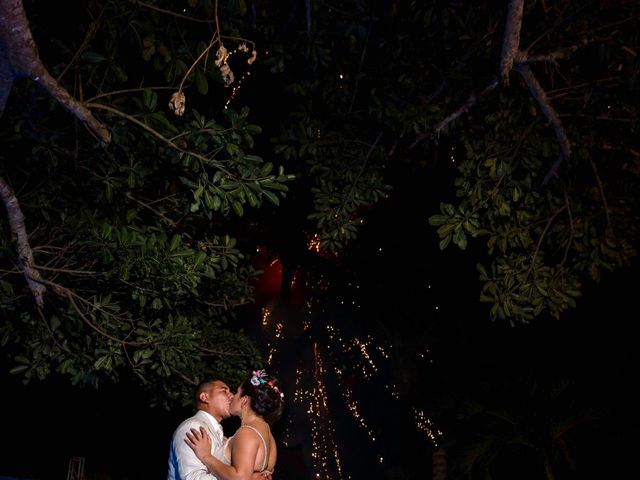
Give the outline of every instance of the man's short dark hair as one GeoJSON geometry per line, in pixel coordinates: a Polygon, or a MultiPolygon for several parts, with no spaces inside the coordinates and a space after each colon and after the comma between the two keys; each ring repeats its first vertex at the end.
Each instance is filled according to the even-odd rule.
{"type": "Polygon", "coordinates": [[[194,405],[197,409],[200,403],[200,394],[208,388],[212,384],[215,382],[221,382],[221,380],[214,378],[209,377],[199,382],[195,389],[194,398],[194,405]]]}

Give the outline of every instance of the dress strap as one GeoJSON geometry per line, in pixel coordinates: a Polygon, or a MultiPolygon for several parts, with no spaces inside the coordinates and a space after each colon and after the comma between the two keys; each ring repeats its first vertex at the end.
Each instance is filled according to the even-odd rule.
{"type": "Polygon", "coordinates": [[[244,427],[249,428],[255,431],[258,435],[262,441],[264,446],[264,459],[263,466],[261,470],[261,471],[265,471],[268,461],[269,454],[268,456],[267,444],[263,436],[259,431],[259,430],[254,427],[250,425],[242,425],[238,428],[242,428],[244,427]]]}

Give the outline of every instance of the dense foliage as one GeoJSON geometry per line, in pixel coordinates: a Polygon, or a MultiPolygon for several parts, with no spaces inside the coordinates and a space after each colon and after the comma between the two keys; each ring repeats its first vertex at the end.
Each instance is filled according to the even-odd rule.
{"type": "MultiPolygon", "coordinates": [[[[364,2],[320,3],[313,11],[310,27],[273,28],[277,39],[269,64],[296,105],[278,140],[280,153],[307,162],[316,169],[327,168],[325,176],[316,179],[314,218],[329,249],[352,239],[362,209],[348,202],[353,198],[375,203],[386,182],[403,189],[407,178],[420,167],[442,174],[436,163],[451,162],[454,179],[445,174],[442,183],[451,182],[451,190],[441,189],[441,212],[433,212],[429,222],[437,228],[442,250],[452,244],[464,250],[474,241],[482,290],[479,299],[490,304],[491,315],[514,323],[527,322],[539,315],[557,316],[574,305],[585,281],[599,281],[603,272],[625,267],[636,253],[637,238],[639,153],[636,140],[639,99],[637,49],[638,6],[633,2],[448,2],[364,2]],[[521,4],[523,17],[509,26],[511,9],[521,4]],[[513,70],[501,71],[513,43],[513,70]],[[363,145],[356,161],[352,152],[356,145],[363,145]],[[519,41],[509,36],[517,28],[519,41]]],[[[414,192],[416,211],[431,192],[414,192]]],[[[268,19],[284,17],[285,11],[268,19]]]]}
{"type": "MultiPolygon", "coordinates": [[[[324,251],[338,250],[353,242],[367,209],[404,185],[415,170],[444,171],[441,212],[432,212],[441,247],[478,245],[481,300],[489,303],[492,315],[517,323],[542,315],[558,316],[575,303],[584,281],[628,264],[636,250],[638,210],[638,7],[636,2],[455,1],[253,2],[91,0],[76,3],[59,24],[47,21],[58,6],[24,2],[42,60],[55,78],[98,117],[111,133],[111,142],[99,141],[31,79],[15,83],[2,117],[0,176],[12,184],[24,216],[37,269],[47,290],[42,308],[35,304],[16,257],[16,247],[9,223],[1,222],[2,337],[26,378],[41,378],[55,370],[83,383],[116,377],[129,367],[144,381],[179,396],[176,375],[193,382],[208,370],[232,377],[256,359],[256,350],[233,322],[234,308],[251,300],[251,244],[239,244],[232,233],[251,222],[268,227],[272,208],[287,194],[296,201],[285,230],[317,234],[324,251]],[[522,18],[510,15],[519,3],[523,8],[522,18]]],[[[417,191],[416,205],[426,193],[417,191]]]]}
{"type": "MultiPolygon", "coordinates": [[[[36,266],[48,291],[42,307],[36,306],[15,263],[15,248],[7,224],[2,224],[3,302],[2,342],[16,357],[16,371],[27,379],[45,377],[54,371],[71,376],[74,382],[95,382],[131,371],[169,402],[187,392],[182,383],[195,383],[207,373],[233,380],[257,363],[258,351],[233,322],[236,307],[252,301],[251,281],[257,273],[230,233],[230,224],[247,209],[278,203],[292,177],[253,153],[254,138],[262,129],[249,121],[247,108],[238,112],[206,100],[207,81],[218,81],[221,73],[213,61],[196,65],[195,86],[192,73],[187,79],[187,114],[179,118],[166,106],[181,81],[210,36],[207,27],[187,29],[172,16],[125,2],[90,2],[72,13],[63,26],[45,22],[51,12],[37,6],[28,11],[40,52],[54,76],[66,85],[107,123],[112,139],[109,145],[98,141],[31,81],[16,83],[3,119],[2,176],[11,180],[24,214],[36,266]]],[[[201,16],[213,16],[210,5],[201,16]]]]}

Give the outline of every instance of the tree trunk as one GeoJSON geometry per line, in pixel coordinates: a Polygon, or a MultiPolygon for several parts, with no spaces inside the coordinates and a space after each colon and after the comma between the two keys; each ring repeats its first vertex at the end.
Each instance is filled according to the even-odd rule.
{"type": "Polygon", "coordinates": [[[435,450],[432,455],[432,480],[446,480],[447,476],[447,467],[446,450],[441,447],[435,450]]]}

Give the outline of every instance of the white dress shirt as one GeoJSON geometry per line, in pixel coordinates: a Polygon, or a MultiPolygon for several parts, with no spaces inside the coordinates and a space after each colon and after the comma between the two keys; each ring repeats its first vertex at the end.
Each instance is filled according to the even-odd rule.
{"type": "Polygon", "coordinates": [[[168,473],[167,480],[217,480],[217,477],[208,472],[206,467],[197,457],[192,449],[185,441],[187,432],[192,428],[198,430],[202,425],[212,439],[212,455],[220,460],[223,456],[224,442],[223,430],[219,422],[212,416],[205,411],[199,410],[194,416],[187,419],[180,424],[175,431],[172,439],[169,457],[168,473]]]}

